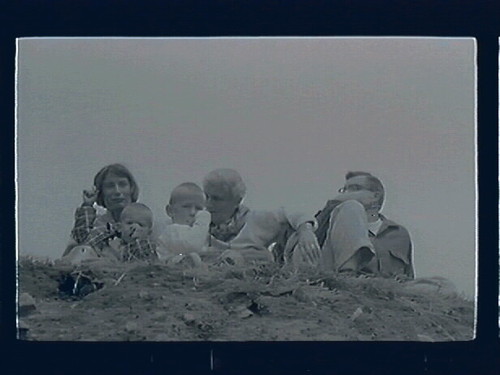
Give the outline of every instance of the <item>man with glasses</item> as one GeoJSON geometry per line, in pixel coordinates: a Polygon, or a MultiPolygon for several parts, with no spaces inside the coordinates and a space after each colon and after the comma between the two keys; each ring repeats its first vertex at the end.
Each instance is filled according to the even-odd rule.
{"type": "Polygon", "coordinates": [[[386,218],[380,213],[384,200],[384,187],[378,178],[366,172],[347,172],[345,186],[339,190],[339,195],[333,199],[328,201],[325,207],[315,215],[319,225],[315,233],[322,248],[322,258],[321,263],[325,270],[334,270],[339,272],[348,271],[359,273],[372,273],[387,277],[404,276],[414,279],[414,273],[412,261],[412,244],[408,231],[402,226],[386,218]]]}

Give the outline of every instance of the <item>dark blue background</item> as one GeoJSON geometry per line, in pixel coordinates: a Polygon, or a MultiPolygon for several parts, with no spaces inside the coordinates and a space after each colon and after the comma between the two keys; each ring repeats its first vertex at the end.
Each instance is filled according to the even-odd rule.
{"type": "Polygon", "coordinates": [[[500,34],[500,14],[498,1],[449,1],[439,0],[417,1],[363,1],[265,0],[141,1],[25,0],[0,2],[0,110],[2,135],[0,188],[4,201],[0,211],[1,311],[1,338],[0,367],[3,374],[155,374],[173,373],[196,374],[205,372],[235,374],[251,373],[296,374],[500,374],[500,348],[498,336],[498,65],[498,38],[500,34]],[[412,343],[406,342],[362,343],[61,343],[19,342],[15,341],[15,309],[14,130],[15,38],[34,36],[392,36],[473,36],[478,40],[479,204],[479,306],[476,341],[460,343],[412,343]],[[209,359],[213,352],[213,372],[209,359]]]}

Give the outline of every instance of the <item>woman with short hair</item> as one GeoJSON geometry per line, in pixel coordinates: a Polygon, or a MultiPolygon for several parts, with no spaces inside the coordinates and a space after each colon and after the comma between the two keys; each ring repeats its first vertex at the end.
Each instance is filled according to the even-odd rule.
{"type": "Polygon", "coordinates": [[[121,213],[126,205],[137,201],[139,193],[139,188],[132,174],[126,167],[121,164],[112,164],[104,167],[94,176],[94,185],[91,189],[83,191],[83,202],[81,206],[76,209],[74,226],[71,233],[71,240],[63,254],[63,256],[67,255],[75,246],[83,244],[89,245],[98,252],[108,245],[108,241],[118,234],[117,227],[121,213]],[[104,213],[97,213],[94,203],[107,209],[104,213]]]}

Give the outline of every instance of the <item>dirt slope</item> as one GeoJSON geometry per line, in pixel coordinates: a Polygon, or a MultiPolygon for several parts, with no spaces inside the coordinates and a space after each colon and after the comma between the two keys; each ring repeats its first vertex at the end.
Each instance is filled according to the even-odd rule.
{"type": "Polygon", "coordinates": [[[243,267],[212,263],[199,268],[190,268],[185,265],[170,266],[155,264],[114,264],[95,262],[77,268],[24,258],[19,261],[19,292],[28,294],[34,298],[36,310],[21,310],[21,337],[31,340],[140,341],[247,341],[292,340],[296,341],[319,340],[398,340],[431,341],[468,340],[473,338],[474,307],[472,302],[455,295],[444,295],[431,288],[417,286],[382,278],[285,272],[274,265],[258,265],[243,267]],[[88,276],[100,289],[91,292],[83,297],[68,296],[58,290],[62,280],[72,272],[74,277],[80,272],[81,280],[88,276]]]}

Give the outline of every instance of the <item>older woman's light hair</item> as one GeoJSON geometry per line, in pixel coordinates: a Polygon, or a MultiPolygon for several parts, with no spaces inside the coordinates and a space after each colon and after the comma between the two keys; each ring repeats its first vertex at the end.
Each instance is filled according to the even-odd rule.
{"type": "Polygon", "coordinates": [[[203,181],[203,187],[205,191],[207,187],[212,187],[217,190],[224,194],[228,194],[234,198],[242,199],[246,193],[246,186],[240,174],[236,170],[227,168],[222,168],[220,169],[216,169],[208,173],[205,177],[203,181]]]}

